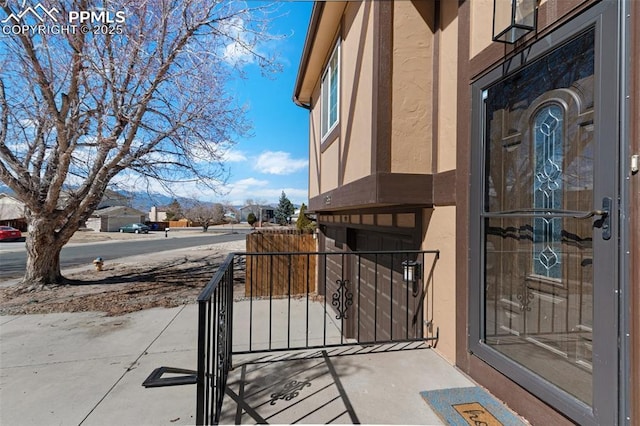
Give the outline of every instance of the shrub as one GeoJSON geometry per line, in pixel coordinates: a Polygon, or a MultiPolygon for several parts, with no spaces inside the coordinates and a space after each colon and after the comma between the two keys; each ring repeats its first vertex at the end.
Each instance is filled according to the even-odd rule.
{"type": "Polygon", "coordinates": [[[313,232],[315,229],[316,223],[308,218],[305,213],[307,208],[305,204],[303,203],[300,208],[299,216],[296,223],[296,229],[307,232],[313,232]]]}
{"type": "Polygon", "coordinates": [[[253,212],[250,212],[247,217],[247,221],[249,224],[252,228],[257,221],[258,220],[256,216],[253,212]]]}

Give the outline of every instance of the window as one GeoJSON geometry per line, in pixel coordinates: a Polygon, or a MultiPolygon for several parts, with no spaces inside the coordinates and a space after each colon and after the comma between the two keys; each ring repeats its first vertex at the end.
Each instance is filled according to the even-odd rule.
{"type": "MultiPolygon", "coordinates": [[[[533,143],[535,175],[533,182],[533,198],[534,208],[542,210],[562,209],[563,205],[563,161],[564,157],[563,134],[563,124],[564,113],[560,105],[552,104],[546,106],[539,111],[534,118],[534,139],[533,143]]],[[[549,278],[560,279],[562,274],[561,266],[561,248],[563,219],[557,218],[534,218],[533,223],[533,270],[534,274],[549,278]]]]}
{"type": "Polygon", "coordinates": [[[339,71],[340,63],[339,59],[340,43],[338,42],[335,47],[322,77],[321,94],[321,130],[323,138],[333,129],[338,122],[339,112],[339,71]]]}

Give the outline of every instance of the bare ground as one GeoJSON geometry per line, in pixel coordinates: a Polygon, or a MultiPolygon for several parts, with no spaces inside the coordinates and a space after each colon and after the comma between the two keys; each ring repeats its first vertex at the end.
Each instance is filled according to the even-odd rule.
{"type": "Polygon", "coordinates": [[[36,290],[29,290],[17,285],[0,288],[0,315],[40,314],[44,313],[97,311],[112,316],[120,315],[135,311],[157,307],[172,307],[195,302],[198,295],[230,252],[244,249],[244,242],[218,244],[172,253],[165,253],[161,256],[153,257],[146,256],[143,261],[129,262],[111,262],[106,264],[101,272],[90,268],[64,275],[70,281],[67,285],[52,286],[36,290]]]}

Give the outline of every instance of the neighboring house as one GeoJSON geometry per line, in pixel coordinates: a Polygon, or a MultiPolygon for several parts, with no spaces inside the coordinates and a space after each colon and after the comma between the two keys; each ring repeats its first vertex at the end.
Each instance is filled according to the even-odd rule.
{"type": "Polygon", "coordinates": [[[4,193],[0,193],[0,225],[5,225],[14,227],[23,231],[27,231],[27,226],[25,216],[24,204],[18,200],[4,193]]]}
{"type": "Polygon", "coordinates": [[[159,208],[155,206],[152,206],[149,213],[149,220],[152,222],[163,222],[167,220],[167,212],[165,209],[159,208]]]}
{"type": "MultiPolygon", "coordinates": [[[[439,326],[438,352],[535,424],[640,424],[640,176],[638,169],[640,146],[640,2],[565,0],[494,2],[497,7],[532,4],[523,14],[498,9],[497,16],[528,17],[537,28],[513,44],[492,41],[494,1],[417,1],[315,2],[294,90],[294,102],[309,111],[309,210],[318,216],[321,251],[440,249],[433,275],[433,323],[423,331],[428,336],[439,326]]],[[[520,33],[515,27],[502,38],[520,33]]]]}
{"type": "Polygon", "coordinates": [[[146,214],[143,212],[133,208],[124,206],[115,206],[96,210],[87,222],[87,227],[100,232],[117,232],[121,226],[132,223],[144,223],[146,220],[146,214]]]}
{"type": "Polygon", "coordinates": [[[254,213],[256,217],[259,221],[266,222],[272,221],[275,216],[275,208],[271,206],[259,205],[248,205],[240,208],[241,222],[246,222],[249,214],[254,213]]]}
{"type": "MultiPolygon", "coordinates": [[[[143,222],[145,219],[145,214],[129,207],[129,199],[125,196],[117,193],[111,190],[106,190],[97,210],[93,213],[93,218],[87,221],[87,227],[100,230],[105,227],[98,218],[100,216],[114,215],[114,212],[138,212],[132,215],[140,214],[143,222]],[[129,210],[107,210],[106,207],[119,207],[126,208],[129,210]]],[[[24,203],[9,195],[0,192],[0,225],[7,225],[15,227],[23,231],[27,231],[27,225],[26,220],[24,203]]],[[[63,193],[60,197],[64,198],[67,194],[63,193]]],[[[129,213],[124,213],[127,217],[129,213]]],[[[112,221],[112,225],[117,222],[112,221]]]]}

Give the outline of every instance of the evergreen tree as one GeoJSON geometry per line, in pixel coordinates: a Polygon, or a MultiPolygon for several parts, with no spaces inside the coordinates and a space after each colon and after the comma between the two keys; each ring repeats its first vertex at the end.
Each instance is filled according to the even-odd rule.
{"type": "Polygon", "coordinates": [[[307,208],[303,202],[300,208],[300,212],[296,224],[297,229],[303,231],[307,231],[312,232],[315,227],[315,223],[308,218],[305,213],[307,208]]]}
{"type": "Polygon", "coordinates": [[[258,220],[256,216],[253,212],[250,212],[247,217],[247,221],[250,226],[254,227],[254,225],[258,220]]]}
{"type": "Polygon", "coordinates": [[[285,225],[289,223],[291,216],[295,213],[295,209],[293,205],[286,195],[283,190],[280,199],[274,215],[277,223],[281,225],[285,225]]]}
{"type": "Polygon", "coordinates": [[[174,198],[170,204],[166,208],[166,221],[173,221],[181,219],[183,216],[183,212],[181,204],[174,198]]]}

